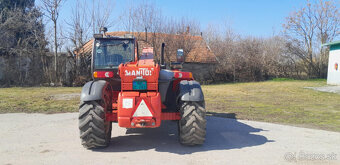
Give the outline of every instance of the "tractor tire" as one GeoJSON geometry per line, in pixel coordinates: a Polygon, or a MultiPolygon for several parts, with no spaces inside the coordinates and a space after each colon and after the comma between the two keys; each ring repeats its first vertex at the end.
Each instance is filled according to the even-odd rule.
{"type": "Polygon", "coordinates": [[[79,108],[79,125],[81,142],[84,147],[88,149],[102,148],[108,146],[111,138],[112,125],[110,121],[106,121],[105,118],[105,112],[104,108],[97,102],[95,101],[92,101],[88,102],[81,102],[79,108]]]}
{"type": "Polygon", "coordinates": [[[206,112],[204,106],[204,101],[202,102],[181,102],[180,105],[180,110],[181,118],[178,123],[179,131],[179,140],[181,144],[186,145],[200,145],[204,143],[206,134],[206,112]]]}

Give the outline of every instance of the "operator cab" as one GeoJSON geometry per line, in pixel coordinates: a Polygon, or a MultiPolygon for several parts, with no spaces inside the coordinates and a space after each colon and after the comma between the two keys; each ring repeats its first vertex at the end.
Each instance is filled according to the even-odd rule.
{"type": "Polygon", "coordinates": [[[129,35],[119,36],[121,37],[115,36],[110,36],[99,34],[95,34],[94,37],[92,56],[92,72],[99,71],[109,71],[118,70],[118,66],[123,63],[133,62],[136,61],[137,47],[136,39],[133,36],[129,35]]]}
{"type": "Polygon", "coordinates": [[[122,63],[133,62],[134,60],[134,50],[135,48],[134,39],[121,39],[119,38],[115,39],[107,38],[103,38],[101,39],[95,39],[94,45],[93,56],[93,69],[96,70],[105,70],[118,69],[118,66],[122,63]]]}
{"type": "Polygon", "coordinates": [[[116,36],[110,36],[103,34],[95,34],[94,37],[92,56],[92,75],[93,79],[104,79],[109,82],[115,89],[113,90],[120,90],[120,84],[121,80],[118,74],[118,68],[120,64],[129,63],[133,63],[137,61],[137,44],[136,40],[132,35],[116,36]]]}

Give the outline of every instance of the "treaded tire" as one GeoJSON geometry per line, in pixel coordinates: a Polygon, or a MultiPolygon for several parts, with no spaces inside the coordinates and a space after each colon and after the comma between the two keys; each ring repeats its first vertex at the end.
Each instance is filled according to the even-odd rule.
{"type": "Polygon", "coordinates": [[[81,142],[84,147],[88,149],[102,148],[108,146],[111,138],[111,134],[112,126],[111,122],[105,120],[105,112],[104,108],[97,102],[95,101],[92,101],[88,102],[81,102],[79,108],[79,125],[81,142]]]}
{"type": "Polygon", "coordinates": [[[200,145],[204,143],[206,134],[206,112],[204,106],[204,101],[202,102],[181,102],[180,105],[180,110],[181,118],[178,123],[179,129],[179,140],[181,144],[186,145],[200,145]]]}

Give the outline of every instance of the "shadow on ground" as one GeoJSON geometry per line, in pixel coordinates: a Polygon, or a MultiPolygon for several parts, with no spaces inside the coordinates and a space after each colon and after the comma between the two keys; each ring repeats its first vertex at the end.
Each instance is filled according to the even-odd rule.
{"type": "MultiPolygon", "coordinates": [[[[177,126],[177,122],[173,121],[163,121],[161,127],[152,129],[127,129],[125,136],[114,137],[115,132],[112,132],[112,139],[109,147],[99,150],[95,150],[98,152],[122,152],[139,151],[153,149],[160,152],[168,152],[178,154],[190,154],[195,152],[199,152],[215,150],[223,150],[247,147],[261,145],[267,142],[272,142],[262,135],[251,134],[257,132],[264,131],[264,130],[252,127],[243,123],[236,121],[238,120],[211,116],[207,116],[207,134],[205,143],[201,146],[196,146],[192,147],[179,144],[178,139],[177,126]]],[[[229,113],[229,117],[236,116],[229,113]]]]}

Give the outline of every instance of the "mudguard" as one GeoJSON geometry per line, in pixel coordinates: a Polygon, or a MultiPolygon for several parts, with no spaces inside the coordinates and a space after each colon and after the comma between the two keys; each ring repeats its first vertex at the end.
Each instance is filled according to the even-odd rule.
{"type": "Polygon", "coordinates": [[[178,100],[183,101],[204,101],[204,97],[200,84],[196,81],[193,80],[191,81],[184,80],[180,82],[179,87],[179,91],[178,100]]]}
{"type": "Polygon", "coordinates": [[[85,84],[82,89],[81,96],[80,100],[85,102],[86,101],[91,101],[98,100],[102,99],[102,95],[103,89],[105,85],[107,82],[103,80],[100,80],[96,81],[90,81],[85,84]]]}

